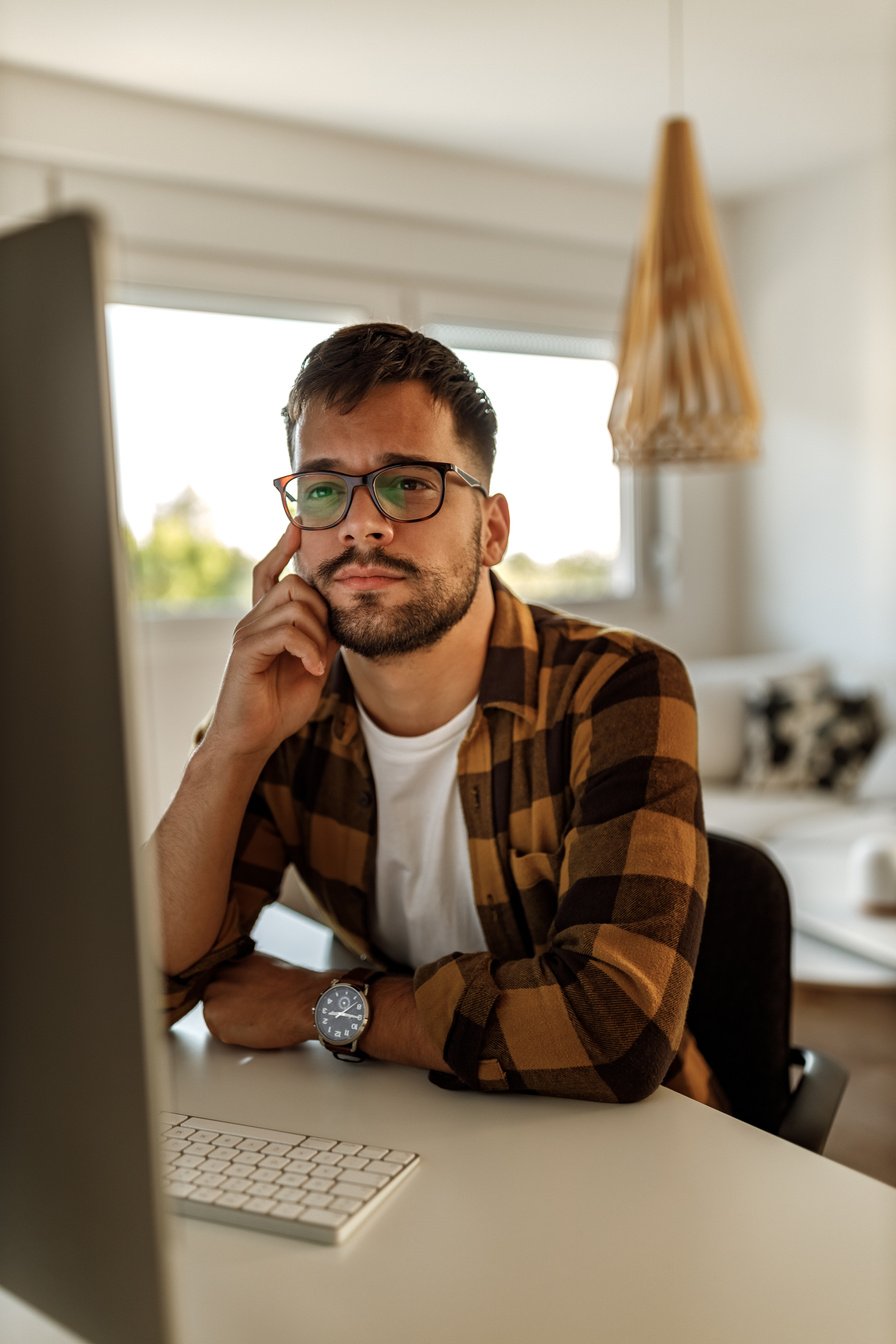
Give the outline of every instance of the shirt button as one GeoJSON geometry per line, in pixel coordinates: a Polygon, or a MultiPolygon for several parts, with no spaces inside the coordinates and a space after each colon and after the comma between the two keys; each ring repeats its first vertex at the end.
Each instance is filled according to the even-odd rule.
{"type": "Polygon", "coordinates": [[[371,792],[365,790],[360,793],[359,798],[359,803],[365,807],[370,806],[373,800],[371,792]]]}

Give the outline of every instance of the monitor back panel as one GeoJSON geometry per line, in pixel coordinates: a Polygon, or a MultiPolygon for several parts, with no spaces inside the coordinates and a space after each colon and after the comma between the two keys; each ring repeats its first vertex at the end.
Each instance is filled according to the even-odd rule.
{"type": "Polygon", "coordinates": [[[140,963],[133,840],[133,778],[126,749],[127,683],[121,674],[121,584],[96,228],[90,219],[73,214],[0,238],[0,736],[2,792],[0,807],[0,1055],[4,1085],[0,1114],[0,1270],[4,1286],[95,1344],[159,1344],[167,1338],[153,1149],[149,1137],[151,1044],[143,1027],[148,978],[140,963]]]}

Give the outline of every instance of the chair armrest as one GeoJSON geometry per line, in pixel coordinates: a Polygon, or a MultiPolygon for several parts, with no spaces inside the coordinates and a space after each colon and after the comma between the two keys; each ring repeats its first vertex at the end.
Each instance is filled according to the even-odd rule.
{"type": "Polygon", "coordinates": [[[796,1046],[790,1049],[790,1063],[801,1067],[802,1075],[792,1095],[783,1119],[778,1129],[778,1136],[816,1153],[822,1153],[848,1080],[848,1072],[836,1059],[821,1052],[796,1046]]]}

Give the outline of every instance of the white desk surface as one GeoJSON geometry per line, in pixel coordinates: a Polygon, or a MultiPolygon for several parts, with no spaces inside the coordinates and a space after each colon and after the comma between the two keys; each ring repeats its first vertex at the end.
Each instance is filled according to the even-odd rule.
{"type": "Polygon", "coordinates": [[[792,896],[792,917],[795,930],[877,964],[892,975],[896,970],[896,913],[890,915],[868,914],[862,910],[851,888],[849,846],[842,844],[825,844],[823,838],[814,837],[810,839],[772,840],[766,842],[766,847],[787,874],[792,896]]]}
{"type": "MultiPolygon", "coordinates": [[[[446,1092],[431,1085],[423,1072],[380,1064],[341,1065],[313,1043],[294,1050],[258,1053],[223,1046],[210,1039],[195,1012],[171,1034],[172,1093],[168,1103],[186,1112],[415,1150],[423,1156],[420,1167],[346,1247],[333,1248],[172,1217],[171,1252],[181,1344],[321,1344],[352,1339],[368,1344],[526,1344],[557,1338],[623,1344],[716,1344],[891,1343],[896,1335],[896,1190],[662,1089],[640,1105],[621,1107],[534,1097],[446,1092]]],[[[277,908],[265,914],[259,943],[295,961],[327,965],[328,938],[299,918],[277,908]]],[[[42,1344],[69,1337],[21,1327],[27,1313],[0,1294],[0,1333],[5,1340],[42,1344]]]]}

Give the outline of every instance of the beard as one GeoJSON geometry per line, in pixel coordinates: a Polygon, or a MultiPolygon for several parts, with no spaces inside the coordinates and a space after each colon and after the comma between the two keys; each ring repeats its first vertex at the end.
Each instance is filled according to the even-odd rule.
{"type": "Polygon", "coordinates": [[[391,608],[382,603],[380,592],[364,592],[353,594],[346,609],[330,605],[329,628],[335,640],[345,648],[368,659],[386,659],[407,654],[433,646],[466,615],[473,603],[481,577],[480,521],[477,516],[473,529],[455,564],[446,570],[423,567],[377,548],[365,552],[353,547],[334,559],[323,563],[308,577],[308,581],[326,598],[326,584],[348,565],[368,564],[393,570],[414,580],[418,588],[417,594],[401,604],[391,608]]]}

